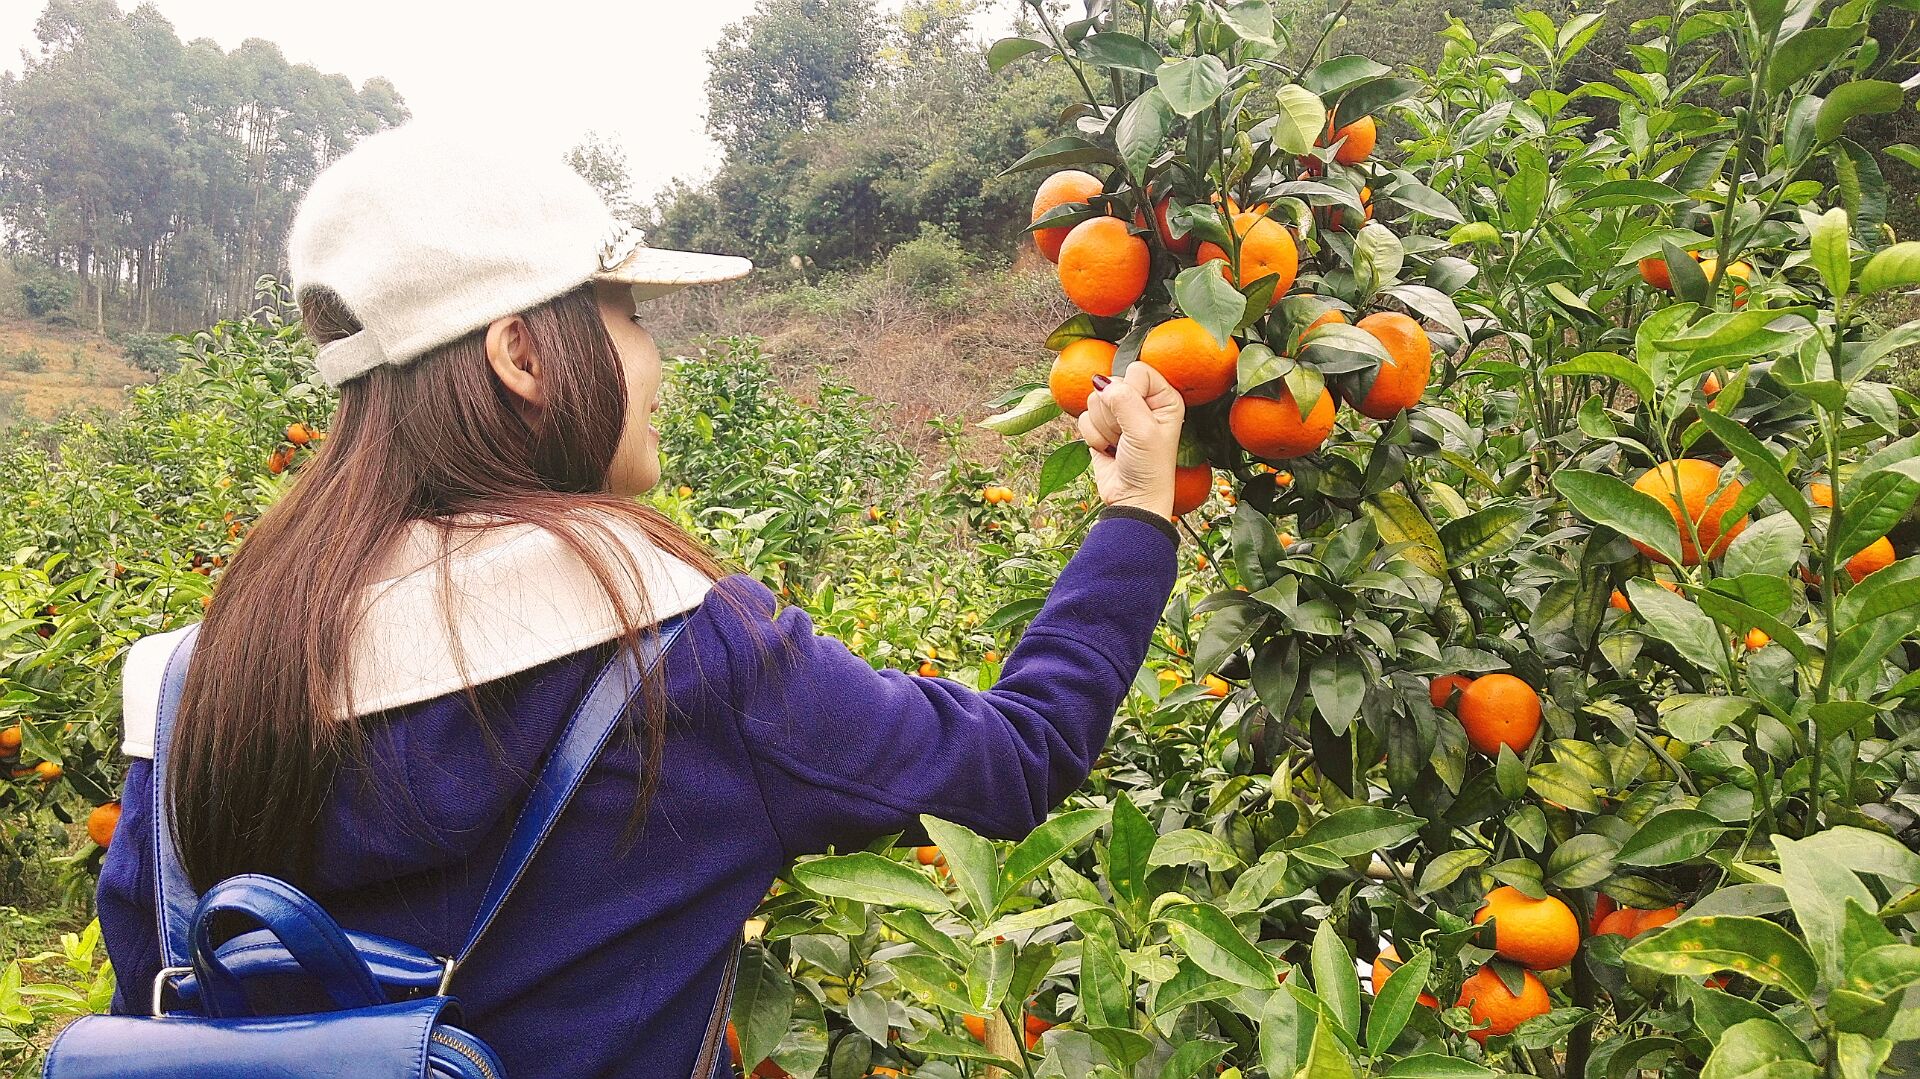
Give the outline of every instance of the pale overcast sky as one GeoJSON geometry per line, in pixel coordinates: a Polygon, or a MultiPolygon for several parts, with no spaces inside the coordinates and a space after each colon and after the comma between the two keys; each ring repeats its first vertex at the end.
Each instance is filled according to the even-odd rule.
{"type": "MultiPolygon", "coordinates": [[[[155,0],[183,42],[207,36],[229,51],[251,36],[274,41],[292,63],[306,63],[362,84],[368,77],[385,76],[394,83],[416,117],[493,118],[522,127],[562,151],[592,128],[625,145],[637,197],[645,200],[674,176],[697,177],[717,164],[717,151],[703,130],[705,53],[726,26],[752,12],[754,0],[537,0],[511,19],[489,18],[483,5],[432,0],[330,0],[326,2],[261,3],[256,0],[155,0]]],[[[0,0],[0,69],[20,71],[20,51],[40,52],[32,29],[45,5],[38,0],[0,0]]],[[[1004,25],[1015,0],[996,0],[981,25],[1004,25]]],[[[881,7],[897,11],[902,0],[879,0],[881,7]]],[[[118,0],[123,11],[136,6],[135,0],[118,0]]]]}

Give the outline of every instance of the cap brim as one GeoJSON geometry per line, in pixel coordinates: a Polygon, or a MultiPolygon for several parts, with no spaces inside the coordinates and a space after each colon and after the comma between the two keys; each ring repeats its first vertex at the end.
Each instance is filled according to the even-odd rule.
{"type": "Polygon", "coordinates": [[[636,247],[621,261],[610,268],[594,272],[592,278],[632,285],[636,300],[652,299],[693,285],[717,283],[739,279],[753,269],[751,261],[743,257],[643,247],[636,247]]]}

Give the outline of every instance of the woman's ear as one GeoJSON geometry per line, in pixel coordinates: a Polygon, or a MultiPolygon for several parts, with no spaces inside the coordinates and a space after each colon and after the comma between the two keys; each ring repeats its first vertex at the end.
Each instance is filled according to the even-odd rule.
{"type": "Polygon", "coordinates": [[[519,399],[536,408],[545,407],[539,360],[533,349],[524,319],[517,314],[496,320],[488,326],[485,341],[485,349],[489,365],[505,387],[519,399]]]}

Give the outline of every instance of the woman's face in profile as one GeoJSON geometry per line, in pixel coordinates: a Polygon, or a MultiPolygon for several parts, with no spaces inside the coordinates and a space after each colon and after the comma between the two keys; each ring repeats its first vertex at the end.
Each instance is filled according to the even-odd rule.
{"type": "Polygon", "coordinates": [[[595,282],[594,290],[604,324],[624,367],[628,393],[626,423],[609,472],[609,485],[613,494],[632,497],[645,493],[659,482],[661,469],[659,435],[650,421],[658,403],[658,392],[662,377],[662,365],[658,349],[650,333],[635,319],[636,308],[631,286],[609,282],[595,282]]]}

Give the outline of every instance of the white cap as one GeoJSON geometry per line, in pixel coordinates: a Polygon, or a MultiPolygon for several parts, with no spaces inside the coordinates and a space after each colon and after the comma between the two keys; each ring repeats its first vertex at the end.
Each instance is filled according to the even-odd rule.
{"type": "Polygon", "coordinates": [[[502,147],[497,132],[412,121],[366,138],[319,173],[297,210],[288,238],[293,295],[310,288],[327,288],[337,294],[363,329],[318,350],[319,375],[333,387],[382,364],[401,365],[498,319],[536,306],[593,279],[631,284],[639,301],[688,286],[737,279],[753,268],[746,258],[644,247],[639,232],[614,217],[596,191],[558,156],[532,147],[502,147]]]}

